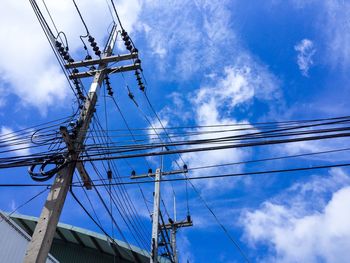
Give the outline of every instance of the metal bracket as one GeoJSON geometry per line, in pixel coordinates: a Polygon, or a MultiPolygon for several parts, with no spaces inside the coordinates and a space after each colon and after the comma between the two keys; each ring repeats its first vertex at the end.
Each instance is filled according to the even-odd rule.
{"type": "MultiPolygon", "coordinates": [[[[177,170],[161,172],[161,176],[173,175],[178,174],[188,173],[188,170],[187,169],[183,169],[181,170],[177,170]]],[[[151,177],[155,177],[156,173],[150,173],[146,174],[136,175],[129,177],[132,179],[137,179],[151,177]]]]}
{"type": "Polygon", "coordinates": [[[64,65],[66,69],[76,68],[81,67],[85,67],[94,65],[98,65],[102,63],[106,63],[105,64],[113,62],[118,62],[127,60],[134,59],[138,58],[138,53],[136,52],[133,53],[124,55],[120,55],[110,56],[102,58],[96,59],[87,60],[72,62],[73,63],[68,63],[64,65]]]}
{"type": "MultiPolygon", "coordinates": [[[[141,65],[138,63],[133,64],[135,65],[128,65],[116,67],[108,68],[104,69],[106,74],[111,74],[130,71],[141,69],[141,65]]],[[[84,78],[93,76],[99,72],[99,70],[90,70],[92,71],[81,72],[70,74],[69,77],[71,79],[84,78]]]]}
{"type": "MultiPolygon", "coordinates": [[[[78,162],[76,164],[76,168],[78,171],[80,175],[83,182],[84,188],[85,186],[87,190],[91,190],[92,188],[92,182],[83,164],[84,163],[78,162]]],[[[70,137],[70,136],[66,127],[62,126],[60,128],[60,133],[61,133],[69,151],[70,152],[72,153],[76,151],[75,147],[74,146],[74,142],[70,137]]]]}

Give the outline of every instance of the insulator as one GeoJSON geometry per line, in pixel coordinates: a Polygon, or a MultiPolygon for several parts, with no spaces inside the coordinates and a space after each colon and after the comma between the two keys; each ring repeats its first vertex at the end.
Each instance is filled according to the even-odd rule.
{"type": "Polygon", "coordinates": [[[170,217],[168,220],[170,224],[174,224],[174,222],[170,217]]]}
{"type": "Polygon", "coordinates": [[[126,40],[124,44],[126,45],[124,46],[128,46],[132,43],[128,40],[127,41],[126,40]]]}
{"type": "Polygon", "coordinates": [[[138,81],[138,85],[140,86],[143,85],[142,81],[138,81]]]}
{"type": "Polygon", "coordinates": [[[62,56],[65,56],[69,53],[67,51],[63,50],[61,53],[62,56]]]}
{"type": "Polygon", "coordinates": [[[102,55],[101,54],[101,51],[99,50],[98,50],[94,53],[98,56],[102,55]]]}
{"type": "Polygon", "coordinates": [[[144,85],[140,85],[139,89],[142,91],[146,90],[145,89],[145,86],[144,85]]]}
{"type": "Polygon", "coordinates": [[[148,174],[152,174],[153,170],[152,172],[152,168],[149,168],[148,170],[148,174]]]}
{"type": "Polygon", "coordinates": [[[85,60],[91,60],[93,58],[89,55],[88,54],[85,58],[85,60]]]}
{"type": "Polygon", "coordinates": [[[68,54],[64,56],[64,59],[68,61],[70,58],[69,54],[68,54]]]}
{"type": "Polygon", "coordinates": [[[83,101],[85,100],[85,96],[81,95],[80,97],[79,95],[79,99],[83,101]]]}
{"type": "Polygon", "coordinates": [[[111,84],[109,80],[107,79],[106,78],[105,82],[108,87],[110,84],[111,84]]]}
{"type": "Polygon", "coordinates": [[[189,215],[187,215],[187,222],[191,222],[191,216],[189,215]]]}
{"type": "Polygon", "coordinates": [[[74,79],[73,82],[75,85],[79,85],[79,81],[76,79],[74,79]]]}
{"type": "Polygon", "coordinates": [[[80,119],[76,121],[76,127],[79,128],[82,126],[82,120],[80,119]]]}
{"type": "Polygon", "coordinates": [[[162,241],[158,243],[158,246],[163,247],[167,244],[163,241],[162,241]]]}
{"type": "Polygon", "coordinates": [[[123,41],[128,41],[130,39],[128,35],[122,37],[123,41]]]}
{"type": "Polygon", "coordinates": [[[131,176],[136,176],[136,172],[137,171],[133,170],[132,169],[131,176]]]}
{"type": "Polygon", "coordinates": [[[187,164],[185,164],[184,163],[183,168],[186,172],[188,169],[188,168],[187,164]]]}
{"type": "Polygon", "coordinates": [[[58,41],[56,41],[55,44],[56,48],[57,46],[58,48],[62,46],[62,45],[63,44],[58,41]]]}
{"type": "Polygon", "coordinates": [[[108,93],[109,96],[113,96],[113,91],[111,90],[109,90],[108,93]]]}
{"type": "Polygon", "coordinates": [[[131,51],[132,49],[132,47],[133,46],[129,45],[125,48],[127,48],[127,50],[131,51]]]}
{"type": "Polygon", "coordinates": [[[140,72],[137,70],[136,69],[135,74],[136,76],[140,76],[140,72]]]}
{"type": "Polygon", "coordinates": [[[72,71],[73,74],[75,74],[79,73],[79,70],[76,68],[75,67],[72,71]]]}
{"type": "Polygon", "coordinates": [[[137,48],[133,48],[132,51],[134,53],[138,53],[138,49],[137,48]]]}
{"type": "Polygon", "coordinates": [[[140,64],[141,62],[142,61],[138,58],[137,58],[134,63],[136,64],[140,64]]]}
{"type": "Polygon", "coordinates": [[[95,46],[94,48],[93,46],[93,51],[97,52],[99,49],[99,47],[95,46]]]}
{"type": "Polygon", "coordinates": [[[93,47],[96,47],[97,45],[97,43],[96,42],[92,42],[90,45],[93,47]]]}
{"type": "Polygon", "coordinates": [[[121,35],[124,37],[128,35],[128,33],[124,30],[123,29],[121,35]]]}
{"type": "Polygon", "coordinates": [[[91,36],[90,37],[89,35],[88,40],[91,44],[92,41],[93,43],[95,39],[91,36]]]}
{"type": "Polygon", "coordinates": [[[137,81],[141,81],[142,77],[141,79],[140,75],[137,75],[136,79],[137,81]]]}
{"type": "Polygon", "coordinates": [[[60,53],[64,52],[64,47],[59,47],[58,50],[60,53]]]}
{"type": "Polygon", "coordinates": [[[74,59],[73,58],[69,58],[68,61],[69,63],[73,63],[74,61],[74,59]]]}
{"type": "Polygon", "coordinates": [[[112,172],[113,171],[109,170],[107,172],[107,177],[110,181],[112,178],[112,172]]]}

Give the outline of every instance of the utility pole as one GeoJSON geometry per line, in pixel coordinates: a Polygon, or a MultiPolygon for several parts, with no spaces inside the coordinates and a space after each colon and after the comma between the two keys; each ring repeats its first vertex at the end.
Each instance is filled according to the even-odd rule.
{"type": "Polygon", "coordinates": [[[31,240],[27,248],[24,260],[25,263],[41,263],[45,262],[51,246],[62,209],[76,168],[83,180],[85,186],[91,190],[91,182],[82,163],[77,163],[78,158],[84,147],[84,143],[89,126],[94,113],[100,89],[106,75],[119,72],[140,69],[140,63],[135,63],[132,65],[116,67],[112,68],[108,67],[108,63],[137,58],[137,52],[126,55],[117,56],[113,56],[112,53],[117,37],[117,26],[114,25],[103,53],[99,59],[92,59],[83,61],[66,63],[65,69],[74,69],[91,65],[98,65],[98,69],[80,73],[77,70],[70,75],[70,79],[75,79],[94,76],[94,77],[78,121],[79,127],[77,124],[76,136],[69,135],[66,127],[59,128],[67,146],[69,154],[68,161],[68,165],[61,169],[58,173],[52,186],[40,216],[31,240]]]}
{"type": "MultiPolygon", "coordinates": [[[[176,254],[176,232],[177,228],[182,224],[186,226],[193,223],[188,215],[188,217],[191,222],[180,222],[174,225],[159,223],[159,219],[161,214],[160,211],[160,185],[162,176],[172,175],[179,174],[187,173],[188,171],[186,164],[182,170],[165,171],[163,172],[159,167],[156,171],[156,173],[149,172],[148,174],[137,175],[134,173],[132,174],[131,179],[136,179],[154,177],[155,179],[154,202],[152,218],[152,229],[151,250],[151,254],[150,263],[158,263],[159,232],[163,229],[167,230],[174,226],[175,232],[172,234],[171,241],[173,256],[169,258],[175,258],[176,254]]],[[[163,221],[163,217],[161,216],[161,217],[163,221]]],[[[161,232],[163,236],[164,233],[161,232]]]]}
{"type": "Polygon", "coordinates": [[[184,227],[188,227],[193,226],[193,223],[191,217],[188,215],[186,219],[186,220],[181,221],[177,222],[176,221],[174,222],[170,217],[169,220],[169,224],[162,225],[161,227],[166,230],[170,230],[171,234],[171,245],[173,253],[174,263],[178,263],[178,257],[176,243],[176,234],[178,229],[184,227]]]}
{"type": "Polygon", "coordinates": [[[176,244],[176,233],[177,229],[174,227],[173,226],[170,232],[171,232],[171,245],[173,253],[174,263],[178,263],[177,249],[176,244]]]}
{"type": "Polygon", "coordinates": [[[156,171],[155,178],[155,184],[154,199],[154,203],[152,219],[152,235],[151,250],[151,254],[150,263],[158,263],[158,247],[159,227],[159,222],[160,202],[160,186],[161,174],[161,170],[159,167],[156,171]]]}

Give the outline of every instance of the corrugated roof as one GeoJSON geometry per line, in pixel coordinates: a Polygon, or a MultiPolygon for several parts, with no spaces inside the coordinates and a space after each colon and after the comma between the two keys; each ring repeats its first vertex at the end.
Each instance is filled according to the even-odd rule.
{"type": "MultiPolygon", "coordinates": [[[[27,246],[30,240],[30,235],[20,226],[10,218],[4,214],[0,210],[0,234],[1,232],[0,241],[0,262],[22,263],[24,258],[27,246]]],[[[47,258],[46,263],[59,263],[50,253],[47,258]]]]}
{"type": "MultiPolygon", "coordinates": [[[[54,244],[53,244],[50,252],[58,259],[62,262],[86,262],[84,263],[93,262],[95,263],[100,262],[113,262],[111,259],[117,258],[117,262],[137,262],[144,263],[149,262],[149,252],[132,245],[130,251],[128,244],[119,240],[115,240],[116,246],[104,235],[85,229],[63,223],[59,223],[56,229],[54,244]],[[73,260],[74,257],[78,257],[80,259],[73,260]]],[[[18,224],[31,236],[35,228],[38,219],[34,217],[16,214],[10,217],[18,224]]],[[[159,261],[166,263],[170,262],[170,261],[162,257],[159,261]]]]}

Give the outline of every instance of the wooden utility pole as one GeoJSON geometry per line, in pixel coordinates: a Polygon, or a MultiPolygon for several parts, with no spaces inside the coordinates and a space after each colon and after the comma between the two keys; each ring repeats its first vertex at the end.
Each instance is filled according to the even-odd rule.
{"type": "Polygon", "coordinates": [[[61,127],[61,133],[67,145],[69,151],[68,164],[66,167],[59,171],[52,186],[42,211],[31,240],[27,248],[24,260],[25,263],[41,263],[45,262],[51,246],[62,209],[70,186],[75,169],[77,168],[84,182],[84,185],[91,188],[91,182],[82,164],[76,162],[80,154],[84,147],[84,143],[89,126],[94,113],[100,89],[106,74],[138,69],[140,68],[140,64],[135,64],[128,66],[122,66],[118,68],[112,68],[108,67],[108,63],[131,59],[137,57],[137,53],[132,53],[127,55],[117,56],[112,56],[112,52],[117,38],[117,26],[114,25],[103,53],[100,59],[82,61],[78,62],[72,62],[65,65],[66,69],[72,68],[83,67],[90,65],[97,64],[99,69],[90,71],[83,73],[74,73],[69,76],[72,79],[94,76],[90,89],[79,118],[76,136],[74,138],[69,135],[65,127],[61,127]]]}

